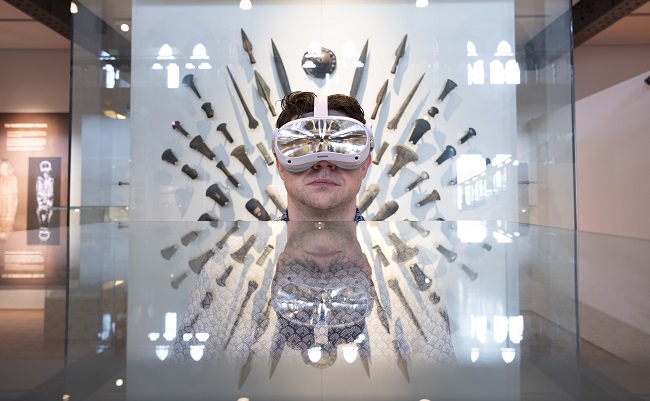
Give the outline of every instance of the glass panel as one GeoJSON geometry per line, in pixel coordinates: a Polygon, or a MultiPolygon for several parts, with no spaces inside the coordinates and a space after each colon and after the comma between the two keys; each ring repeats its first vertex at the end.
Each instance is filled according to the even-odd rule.
{"type": "MultiPolygon", "coordinates": [[[[176,399],[189,391],[185,383],[192,383],[191,392],[198,399],[216,394],[225,399],[331,399],[336,398],[373,399],[511,399],[536,393],[539,383],[563,383],[543,388],[549,398],[569,398],[579,392],[576,291],[572,232],[497,222],[289,223],[206,222],[148,223],[130,222],[127,228],[107,223],[81,226],[83,236],[99,239],[81,248],[81,254],[93,255],[96,267],[83,275],[70,293],[70,300],[89,302],[83,310],[70,309],[69,330],[79,334],[93,315],[93,332],[69,340],[69,353],[75,357],[91,352],[93,361],[111,372],[111,383],[122,378],[128,398],[176,399]]],[[[87,384],[80,376],[68,376],[67,391],[74,395],[87,384]]],[[[113,384],[97,390],[96,397],[116,392],[113,384]]]]}
{"type": "Polygon", "coordinates": [[[517,169],[519,213],[518,220],[523,222],[575,229],[575,188],[574,165],[572,47],[570,31],[571,17],[570,2],[563,0],[553,0],[541,2],[533,0],[517,0],[515,4],[515,28],[517,39],[517,60],[522,68],[521,82],[517,87],[517,134],[519,164],[517,169]]]}
{"type": "MultiPolygon", "coordinates": [[[[646,241],[583,233],[578,236],[581,261],[581,320],[583,345],[579,348],[575,231],[497,221],[336,223],[262,222],[115,222],[78,225],[60,233],[61,238],[79,236],[78,260],[70,259],[67,287],[58,281],[66,273],[50,274],[43,293],[44,307],[11,315],[5,309],[0,367],[19,387],[2,384],[14,396],[40,400],[58,394],[83,399],[180,399],[190,393],[194,398],[261,399],[512,399],[540,397],[547,399],[584,399],[586,394],[619,401],[639,394],[647,374],[647,332],[642,282],[650,244],[646,241]],[[583,274],[594,270],[602,280],[583,274]],[[33,327],[44,321],[44,332],[33,327]]],[[[3,287],[0,300],[18,302],[36,287],[18,284],[3,287]]],[[[66,265],[53,259],[54,248],[49,247],[46,262],[59,267],[66,265]]]]}

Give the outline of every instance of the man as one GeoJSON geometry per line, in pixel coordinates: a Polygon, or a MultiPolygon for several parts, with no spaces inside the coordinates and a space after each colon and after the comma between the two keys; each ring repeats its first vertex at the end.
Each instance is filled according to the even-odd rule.
{"type": "Polygon", "coordinates": [[[356,205],[356,198],[371,162],[371,153],[374,146],[373,134],[369,127],[365,125],[364,111],[356,99],[340,94],[319,99],[312,92],[292,92],[282,100],[282,111],[277,120],[272,147],[276,158],[278,171],[287,191],[287,209],[279,220],[312,221],[360,221],[364,220],[356,205]]]}

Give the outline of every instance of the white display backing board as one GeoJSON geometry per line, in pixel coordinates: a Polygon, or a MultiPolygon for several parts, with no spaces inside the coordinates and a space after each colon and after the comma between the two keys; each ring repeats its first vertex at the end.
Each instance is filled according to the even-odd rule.
{"type": "Polygon", "coordinates": [[[198,2],[172,2],[133,1],[133,48],[131,102],[131,181],[130,220],[195,220],[206,211],[221,220],[256,219],[243,207],[250,198],[260,199],[273,218],[281,215],[264,191],[271,184],[286,196],[275,165],[267,166],[255,144],[263,141],[269,151],[275,119],[257,93],[253,70],[259,71],[270,87],[276,110],[280,112],[281,87],[274,67],[271,46],[272,38],[283,59],[292,90],[313,91],[320,95],[349,93],[356,61],[365,42],[369,40],[368,55],[358,97],[375,132],[376,149],[385,140],[391,145],[378,166],[373,164],[359,194],[371,183],[379,184],[381,192],[363,215],[371,220],[383,204],[394,199],[400,208],[390,219],[445,220],[475,219],[517,220],[516,170],[508,161],[516,161],[516,84],[491,84],[490,63],[495,60],[503,64],[515,56],[496,55],[499,44],[505,40],[514,50],[514,2],[510,0],[487,1],[431,1],[427,8],[417,8],[411,3],[255,3],[252,10],[242,11],[235,2],[227,5],[198,2]],[[301,68],[301,58],[314,41],[336,53],[338,66],[328,78],[320,80],[309,77],[301,68]],[[388,175],[396,144],[402,144],[417,152],[418,160],[403,167],[393,178],[388,175]],[[408,142],[415,119],[427,117],[427,110],[434,106],[440,110],[429,131],[414,145],[408,142]],[[488,165],[485,174],[468,174],[461,161],[466,154],[505,161],[488,165]],[[245,100],[260,125],[254,129],[248,128],[248,121],[225,67],[229,66],[245,100]],[[424,78],[394,131],[385,128],[422,74],[424,78]],[[239,144],[243,144],[258,173],[254,177],[229,153],[239,144]],[[180,79],[191,72],[203,99],[198,99],[186,85],[168,88],[168,74],[180,79]],[[217,156],[213,162],[189,147],[190,138],[199,134],[217,156]],[[223,208],[204,195],[207,188],[217,182],[231,201],[223,208]],[[471,84],[467,68],[478,60],[483,60],[485,84],[471,84]],[[385,79],[389,79],[388,92],[375,121],[370,119],[377,94],[385,79]],[[408,34],[406,50],[394,75],[390,73],[396,49],[404,35],[408,34]],[[252,65],[243,49],[240,28],[244,30],[253,45],[256,64],[252,65]],[[221,159],[242,185],[236,189],[215,165],[221,159]],[[438,166],[435,161],[448,144],[454,146],[458,155],[438,166]],[[448,78],[459,84],[442,103],[437,100],[448,78]],[[436,189],[442,200],[419,207],[415,204],[436,189]],[[175,167],[161,160],[163,150],[170,148],[179,159],[175,167]],[[431,176],[409,193],[405,189],[424,170],[431,176]],[[194,47],[203,43],[209,60],[191,59],[194,47]],[[224,121],[235,142],[230,144],[215,128],[224,121]],[[196,181],[181,172],[181,166],[186,163],[200,174],[196,181]],[[172,121],[179,121],[191,135],[188,139],[171,128],[172,121]],[[471,126],[479,134],[462,145],[459,140],[471,126]],[[216,114],[209,120],[200,106],[209,100],[216,114]],[[167,43],[174,59],[160,59],[160,48],[167,43]],[[196,65],[209,62],[210,69],[187,69],[187,62],[196,65]],[[468,54],[468,41],[476,47],[476,54],[468,54]],[[168,67],[173,64],[179,68],[176,74],[168,67]],[[458,185],[449,185],[458,176],[458,185]],[[153,69],[157,62],[163,69],[153,69]]]}

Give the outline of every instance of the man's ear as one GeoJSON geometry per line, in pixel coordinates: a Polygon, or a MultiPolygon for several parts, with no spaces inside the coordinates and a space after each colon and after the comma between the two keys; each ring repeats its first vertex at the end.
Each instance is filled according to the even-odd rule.
{"type": "Polygon", "coordinates": [[[282,180],[284,181],[284,173],[285,171],[280,164],[278,160],[277,156],[275,156],[275,164],[278,172],[282,180]]]}
{"type": "Polygon", "coordinates": [[[362,168],[364,179],[366,175],[372,161],[372,156],[371,153],[361,167],[361,170],[362,168]]]}

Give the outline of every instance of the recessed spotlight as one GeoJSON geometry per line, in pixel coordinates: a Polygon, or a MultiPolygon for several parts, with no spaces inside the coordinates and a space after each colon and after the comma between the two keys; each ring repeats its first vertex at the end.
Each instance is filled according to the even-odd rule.
{"type": "Polygon", "coordinates": [[[78,13],[78,7],[75,2],[71,2],[70,5],[70,11],[73,15],[74,14],[78,13]]]}
{"type": "Polygon", "coordinates": [[[124,23],[120,25],[120,29],[124,32],[128,32],[130,29],[129,25],[125,23],[124,23]]]}

